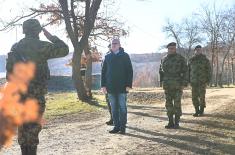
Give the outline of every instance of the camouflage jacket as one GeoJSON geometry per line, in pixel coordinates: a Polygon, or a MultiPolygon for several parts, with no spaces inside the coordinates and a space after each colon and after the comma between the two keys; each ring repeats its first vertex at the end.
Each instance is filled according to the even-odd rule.
{"type": "Polygon", "coordinates": [[[179,54],[175,53],[177,54],[169,54],[164,57],[161,61],[159,72],[160,76],[160,82],[164,83],[163,84],[163,88],[166,89],[171,88],[180,89],[184,86],[187,86],[188,82],[188,69],[186,61],[184,57],[179,54]]]}
{"type": "Polygon", "coordinates": [[[194,55],[189,61],[189,65],[188,63],[189,69],[189,80],[191,84],[194,83],[196,84],[201,83],[205,83],[205,84],[210,82],[211,76],[211,68],[209,60],[207,59],[205,55],[201,54],[197,55],[194,55]]]}
{"type": "Polygon", "coordinates": [[[29,94],[38,95],[43,95],[47,93],[47,80],[48,80],[50,76],[49,69],[47,61],[49,59],[61,57],[65,56],[68,54],[69,50],[68,46],[65,43],[55,36],[51,37],[50,40],[51,42],[42,41],[37,38],[27,37],[27,36],[21,40],[17,43],[12,46],[11,50],[8,54],[7,62],[6,66],[7,76],[8,79],[8,74],[12,72],[14,64],[20,61],[23,59],[26,61],[31,61],[35,63],[36,65],[36,71],[34,79],[31,82],[29,86],[29,94]],[[21,56],[21,60],[19,60],[17,56],[21,56]]]}

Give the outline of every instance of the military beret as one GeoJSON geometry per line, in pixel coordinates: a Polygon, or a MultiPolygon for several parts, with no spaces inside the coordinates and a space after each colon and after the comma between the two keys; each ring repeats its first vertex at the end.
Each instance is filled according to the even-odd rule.
{"type": "Polygon", "coordinates": [[[201,45],[197,45],[195,48],[195,49],[199,48],[203,48],[202,47],[201,45]]]}
{"type": "Polygon", "coordinates": [[[170,46],[176,46],[176,43],[174,42],[172,42],[168,44],[167,47],[168,48],[170,46]]]}

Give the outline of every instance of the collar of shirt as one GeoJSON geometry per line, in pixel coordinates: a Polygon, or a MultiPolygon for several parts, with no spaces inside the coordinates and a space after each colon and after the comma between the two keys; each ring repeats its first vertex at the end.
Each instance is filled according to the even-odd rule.
{"type": "Polygon", "coordinates": [[[113,51],[113,52],[116,56],[120,51],[118,49],[117,51],[113,51]]]}

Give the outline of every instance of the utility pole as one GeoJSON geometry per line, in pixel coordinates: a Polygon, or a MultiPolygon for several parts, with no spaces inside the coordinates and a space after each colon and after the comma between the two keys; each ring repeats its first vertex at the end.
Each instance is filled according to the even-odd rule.
{"type": "Polygon", "coordinates": [[[17,26],[22,26],[22,24],[15,24],[12,26],[15,26],[15,39],[17,43],[18,41],[18,30],[17,26]]]}

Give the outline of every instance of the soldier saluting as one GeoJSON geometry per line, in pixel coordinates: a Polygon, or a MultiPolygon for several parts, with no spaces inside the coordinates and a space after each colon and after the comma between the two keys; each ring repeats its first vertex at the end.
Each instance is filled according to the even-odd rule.
{"type": "Polygon", "coordinates": [[[165,127],[165,128],[170,129],[175,128],[179,128],[179,124],[180,118],[182,114],[181,103],[181,99],[183,91],[183,88],[187,86],[188,82],[188,69],[186,61],[184,57],[177,53],[176,52],[176,44],[177,43],[173,42],[167,45],[168,51],[167,55],[161,60],[160,69],[159,68],[160,79],[161,83],[162,81],[164,92],[165,90],[165,97],[166,101],[165,105],[167,110],[167,114],[169,121],[169,122],[165,127]],[[174,118],[175,115],[175,120],[174,118]]]}
{"type": "MultiPolygon", "coordinates": [[[[49,69],[47,61],[49,59],[61,57],[65,56],[69,53],[69,49],[67,45],[61,40],[57,37],[50,34],[46,29],[42,28],[38,20],[34,19],[30,19],[23,22],[23,32],[26,36],[17,43],[12,46],[11,50],[8,54],[7,65],[6,63],[7,77],[12,72],[14,64],[18,62],[25,62],[30,61],[35,63],[36,67],[36,72],[33,80],[30,82],[27,95],[21,97],[23,101],[26,98],[33,98],[38,100],[39,108],[39,115],[42,116],[45,110],[45,95],[47,92],[47,81],[50,76],[49,69]],[[42,30],[45,36],[51,42],[42,41],[39,39],[39,35],[42,30]]],[[[42,128],[38,122],[30,122],[26,123],[19,127],[18,132],[18,143],[20,144],[22,155],[36,155],[37,150],[37,146],[39,143],[39,139],[38,135],[42,128]]]]}
{"type": "Polygon", "coordinates": [[[202,53],[202,47],[199,45],[198,44],[195,48],[195,54],[189,61],[189,66],[190,82],[192,89],[192,101],[195,108],[195,114],[192,116],[196,117],[200,115],[203,115],[204,111],[204,109],[206,106],[205,97],[206,91],[206,87],[209,83],[211,78],[211,68],[210,63],[206,56],[203,54],[202,53]]]}

